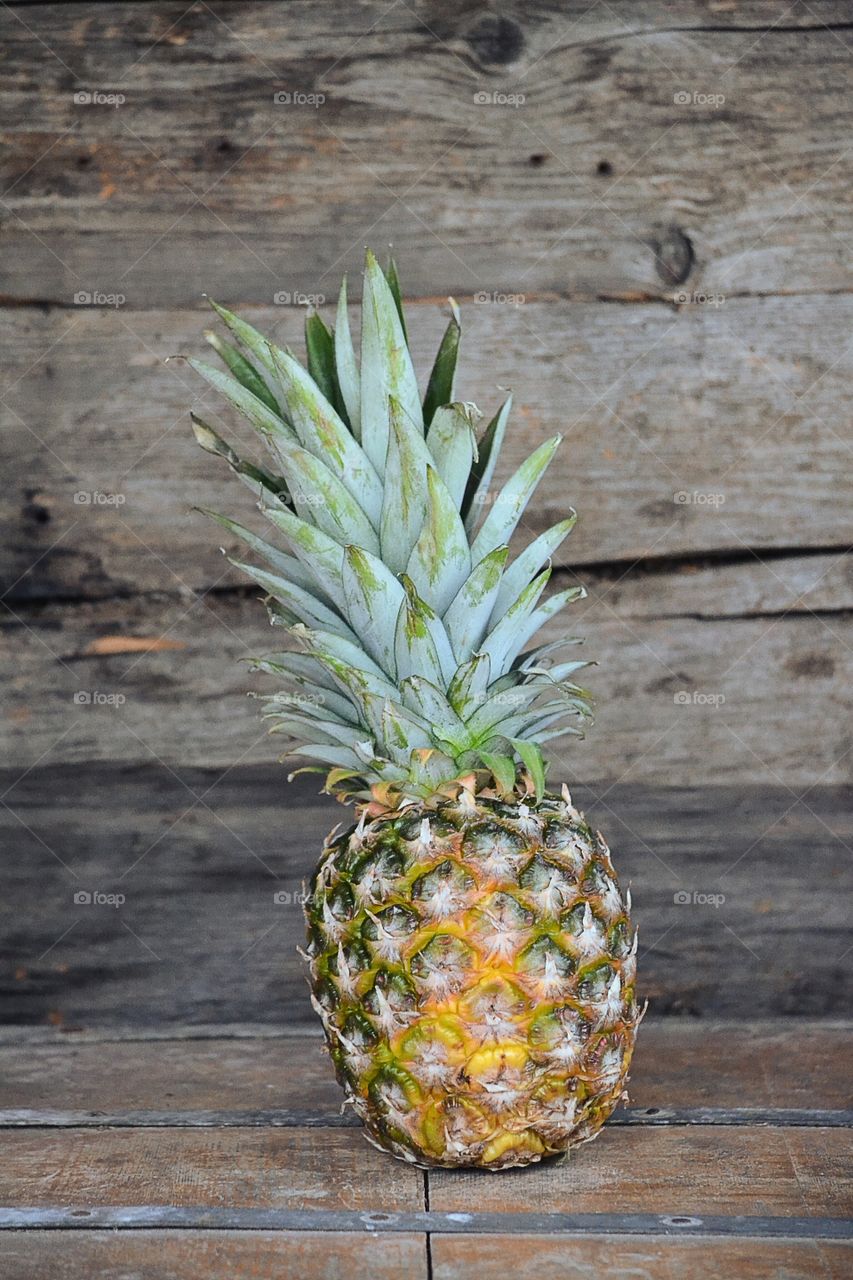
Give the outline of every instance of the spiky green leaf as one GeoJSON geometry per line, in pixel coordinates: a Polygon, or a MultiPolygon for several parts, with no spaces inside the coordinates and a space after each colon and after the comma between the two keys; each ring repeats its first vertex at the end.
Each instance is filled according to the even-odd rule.
{"type": "Polygon", "coordinates": [[[429,429],[437,408],[452,403],[454,396],[455,377],[461,334],[461,323],[457,305],[451,297],[450,302],[452,314],[444,334],[432,368],[423,403],[423,416],[425,427],[429,429]]]}
{"type": "Polygon", "coordinates": [[[471,571],[471,555],[462,522],[446,486],[432,466],[427,469],[428,508],[426,521],[410,557],[406,571],[421,596],[440,617],[444,614],[471,571]]]}
{"type": "Polygon", "coordinates": [[[472,555],[476,561],[497,546],[508,543],[533,493],[552,459],[562,438],[558,435],[545,442],[526,459],[493,499],[486,517],[471,547],[472,555]]]}
{"type": "Polygon", "coordinates": [[[475,405],[455,403],[439,407],[434,414],[426,439],[434,466],[444,482],[457,509],[461,507],[469,474],[477,448],[474,426],[480,415],[475,405]]]}

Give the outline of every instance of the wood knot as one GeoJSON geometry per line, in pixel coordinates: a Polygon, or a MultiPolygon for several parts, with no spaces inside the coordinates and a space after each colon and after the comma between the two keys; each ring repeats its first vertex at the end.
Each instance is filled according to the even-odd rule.
{"type": "Polygon", "coordinates": [[[694,249],[688,236],[674,225],[667,228],[660,237],[652,241],[656,270],[663,283],[671,286],[683,284],[689,276],[695,261],[694,249]]]}
{"type": "Polygon", "coordinates": [[[485,66],[505,66],[517,60],[524,46],[524,35],[520,27],[513,19],[498,14],[485,14],[466,33],[465,38],[478,62],[485,66]]]}

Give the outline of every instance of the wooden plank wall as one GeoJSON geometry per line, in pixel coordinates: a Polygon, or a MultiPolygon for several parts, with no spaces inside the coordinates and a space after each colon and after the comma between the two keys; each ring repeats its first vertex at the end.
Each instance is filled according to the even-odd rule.
{"type": "Polygon", "coordinates": [[[302,787],[289,791],[247,693],[270,687],[237,660],[271,644],[261,607],[218,553],[220,539],[191,508],[199,501],[252,519],[238,486],[190,440],[191,406],[244,442],[246,435],[174,355],[202,352],[207,292],[297,346],[305,308],[277,298],[313,295],[327,309],[344,270],[355,284],[364,243],[396,246],[421,371],[443,327],[446,294],[459,299],[465,332],[460,392],[488,409],[512,385],[518,405],[506,468],[555,428],[568,439],[528,523],[533,532],[574,504],[581,518],[559,559],[559,577],[585,581],[591,593],[571,622],[601,666],[589,677],[600,711],[587,741],[558,749],[554,772],[575,781],[635,885],[649,994],[660,1013],[833,1013],[845,1004],[843,878],[850,866],[845,794],[851,776],[851,429],[844,393],[851,367],[850,12],[844,1],[528,3],[429,2],[169,3],[8,4],[0,9],[6,106],[2,166],[3,489],[3,828],[10,851],[2,987],[9,1021],[104,1025],[310,1018],[294,954],[299,912],[275,915],[271,890],[298,886],[337,810],[302,787]],[[73,909],[77,891],[125,893],[122,908],[73,909]]]}

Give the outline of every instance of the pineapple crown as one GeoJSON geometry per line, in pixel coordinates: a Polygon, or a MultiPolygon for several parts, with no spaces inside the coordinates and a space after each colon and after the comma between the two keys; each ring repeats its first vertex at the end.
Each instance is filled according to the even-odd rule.
{"type": "Polygon", "coordinates": [[[453,399],[461,328],[455,302],[422,401],[410,354],[398,278],[393,259],[385,271],[368,250],[364,274],[359,362],[350,328],[345,278],[341,287],[334,332],[317,313],[306,319],[307,369],[245,321],[216,303],[211,304],[238,345],[206,333],[227,372],[192,358],[189,363],[251,423],[274,459],[275,472],[243,459],[200,417],[191,415],[197,443],[225,460],[254,493],[286,551],[222,515],[206,512],[251,549],[267,568],[231,561],[264,589],[272,623],[282,626],[291,644],[253,664],[281,679],[284,688],[264,700],[274,731],[289,737],[284,754],[310,757],[324,765],[326,790],[378,810],[475,790],[505,797],[544,793],[543,742],[571,732],[591,713],[588,695],[571,679],[583,661],[557,661],[557,651],[579,641],[567,637],[533,649],[525,648],[543,624],[585,592],[576,586],[543,597],[551,573],[550,558],[574,526],[574,511],[510,559],[509,543],[561,439],[558,435],[540,445],[493,497],[489,491],[510,414],[511,395],[481,432],[477,407],[453,399]]]}

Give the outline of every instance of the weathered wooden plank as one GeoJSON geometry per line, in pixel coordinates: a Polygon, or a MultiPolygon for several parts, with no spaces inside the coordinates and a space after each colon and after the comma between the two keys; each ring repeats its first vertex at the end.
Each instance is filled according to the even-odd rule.
{"type": "Polygon", "coordinates": [[[9,1207],[170,1205],[176,1207],[221,1206],[300,1210],[414,1212],[423,1208],[423,1175],[371,1148],[359,1132],[345,1129],[324,1129],[321,1139],[313,1129],[244,1130],[81,1129],[4,1131],[0,1137],[0,1202],[9,1207]]]}
{"type": "MultiPolygon", "coordinates": [[[[853,357],[843,344],[853,318],[853,298],[839,297],[732,299],[720,308],[550,303],[464,306],[465,343],[459,391],[489,411],[501,394],[495,382],[513,386],[517,408],[502,470],[505,475],[544,437],[560,429],[568,438],[524,519],[526,533],[538,531],[577,507],[580,522],[559,553],[558,564],[632,563],[647,557],[789,549],[845,549],[853,540],[850,506],[838,478],[850,466],[846,398],[853,357]]],[[[9,367],[4,413],[5,432],[15,463],[12,483],[0,498],[5,547],[1,579],[11,598],[94,597],[138,590],[207,589],[243,581],[218,553],[240,545],[190,508],[202,504],[266,525],[228,469],[195,446],[187,414],[191,406],[251,451],[250,428],[234,428],[215,393],[180,362],[163,365],[165,355],[204,350],[205,312],[152,313],[78,308],[71,313],[18,309],[0,314],[9,367]]],[[[417,364],[425,377],[445,319],[437,305],[419,306],[411,324],[417,364]]],[[[301,347],[302,316],[295,307],[267,308],[245,313],[281,341],[301,347]]],[[[643,610],[702,612],[709,607],[704,580],[682,587],[671,603],[652,594],[643,610]]],[[[756,563],[759,602],[772,611],[794,605],[799,592],[784,585],[756,563]]],[[[826,596],[833,581],[806,571],[799,579],[817,607],[849,605],[849,584],[826,596]]],[[[720,584],[732,605],[757,593],[720,584]]]]}
{"type": "MultiPolygon", "coordinates": [[[[202,278],[224,296],[262,300],[278,289],[325,289],[332,260],[352,267],[366,235],[393,240],[413,265],[417,292],[546,289],[624,297],[669,292],[683,284],[722,292],[835,289],[850,282],[843,232],[849,225],[849,195],[842,161],[849,65],[844,36],[808,13],[783,22],[773,5],[723,18],[701,4],[571,7],[556,3],[504,6],[500,16],[447,3],[399,7],[372,0],[348,6],[346,23],[332,2],[271,11],[267,5],[222,2],[215,10],[168,4],[34,6],[25,21],[4,22],[12,141],[3,177],[12,213],[5,234],[5,293],[15,298],[70,298],[77,289],[122,290],[140,306],[186,303],[202,278]],[[74,92],[122,94],[120,106],[75,102],[74,92]],[[276,106],[275,92],[325,97],[276,106]]],[[[839,0],[823,8],[831,25],[849,17],[839,0]]]]}
{"type": "MultiPolygon", "coordinates": [[[[58,1111],[92,1112],[92,1116],[168,1108],[188,1120],[200,1112],[271,1115],[283,1108],[311,1110],[332,1120],[339,1116],[341,1095],[321,1045],[318,1029],[287,1037],[259,1039],[162,1040],[103,1043],[56,1031],[53,1043],[33,1043],[33,1037],[19,1032],[21,1043],[0,1046],[0,1111],[27,1108],[34,1118],[58,1111]]],[[[704,1020],[659,1019],[651,1015],[644,1021],[634,1059],[630,1089],[632,1111],[651,1124],[656,1112],[725,1106],[750,1109],[750,1116],[771,1108],[820,1108],[824,1116],[849,1104],[847,1063],[851,1025],[791,1019],[786,1023],[722,1023],[704,1020]]]]}
{"type": "MultiPolygon", "coordinates": [[[[421,1173],[370,1148],[360,1133],[352,1130],[240,1130],[82,1129],[78,1130],[7,1130],[0,1133],[2,1203],[10,1209],[156,1205],[326,1211],[417,1212],[421,1207],[421,1173]]],[[[471,1173],[431,1172],[430,1209],[440,1213],[536,1213],[547,1203],[549,1213],[592,1214],[617,1205],[620,1213],[660,1213],[691,1216],[843,1217],[849,1206],[849,1135],[842,1130],[796,1129],[785,1130],[612,1128],[566,1163],[531,1168],[518,1178],[478,1178],[474,1203],[471,1173]]]]}
{"type": "Polygon", "coordinates": [[[703,1240],[612,1239],[578,1240],[543,1239],[535,1236],[473,1237],[435,1235],[431,1239],[432,1273],[435,1280],[466,1280],[475,1273],[479,1280],[498,1280],[510,1273],[519,1280],[538,1280],[542,1277],[570,1276],[575,1280],[596,1280],[603,1275],[612,1280],[635,1280],[639,1277],[652,1277],[656,1280],[775,1280],[813,1280],[817,1275],[826,1280],[848,1280],[851,1268],[851,1245],[839,1242],[817,1241],[763,1241],[703,1240]]]}
{"type": "MultiPolygon", "coordinates": [[[[606,585],[589,601],[579,603],[541,633],[552,640],[566,632],[587,637],[579,655],[599,663],[583,674],[596,702],[596,721],[583,741],[558,742],[552,750],[552,777],[612,781],[622,777],[649,784],[700,785],[709,781],[804,786],[848,782],[851,776],[848,725],[853,701],[853,656],[849,615],[727,618],[634,618],[611,607],[606,585]]],[[[287,640],[269,627],[266,611],[250,594],[163,599],[148,597],[65,606],[56,603],[3,613],[0,673],[6,684],[8,711],[0,730],[7,757],[22,769],[41,762],[163,762],[172,767],[268,763],[277,757],[279,739],[268,737],[258,701],[245,695],[273,693],[279,686],[273,677],[251,671],[244,659],[277,650],[287,640]]],[[[785,568],[776,561],[762,573],[769,593],[785,568]]],[[[706,596],[701,608],[715,607],[706,596]]]]}
{"type": "Polygon", "coordinates": [[[414,1234],[384,1234],[365,1241],[364,1234],[295,1232],[167,1231],[53,1231],[0,1234],[0,1262],[5,1280],[32,1280],[35,1275],[49,1276],[54,1280],[115,1280],[116,1276],[132,1276],[134,1280],[227,1280],[282,1280],[296,1276],[303,1280],[328,1280],[345,1275],[351,1280],[398,1280],[402,1276],[427,1280],[425,1237],[414,1234]]]}
{"type": "MultiPolygon", "coordinates": [[[[315,1021],[296,947],[304,934],[298,890],[313,866],[324,831],[344,815],[337,805],[312,801],[309,782],[296,783],[289,792],[275,765],[265,770],[236,767],[222,779],[216,772],[145,770],[51,768],[48,800],[44,770],[33,770],[6,795],[2,819],[9,849],[2,906],[5,1021],[91,1027],[251,1021],[279,1026],[315,1021]],[[118,906],[94,895],[125,895],[118,906]],[[74,903],[74,893],[93,894],[91,902],[74,903]]],[[[813,788],[802,806],[786,788],[663,789],[623,784],[613,787],[577,788],[577,800],[608,834],[623,880],[633,885],[641,942],[641,988],[657,1013],[727,1014],[738,1017],[828,1015],[847,1011],[849,974],[840,958],[849,944],[847,908],[851,811],[843,789],[813,788]]],[[[783,1093],[771,1105],[810,1105],[805,1096],[788,1102],[783,1093]]]]}
{"type": "MultiPolygon", "coordinates": [[[[567,1162],[529,1168],[519,1177],[478,1179],[476,1195],[477,1212],[531,1212],[546,1204],[551,1212],[601,1212],[604,1199],[626,1213],[653,1211],[686,1216],[767,1214],[842,1217],[850,1206],[849,1135],[842,1130],[694,1129],[605,1128],[594,1143],[571,1154],[567,1162]]],[[[441,1170],[429,1174],[431,1209],[440,1212],[465,1212],[471,1208],[471,1175],[441,1170]]]]}

